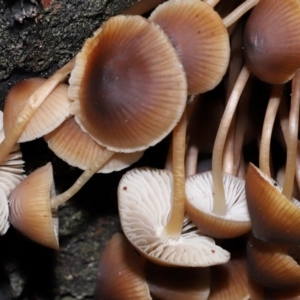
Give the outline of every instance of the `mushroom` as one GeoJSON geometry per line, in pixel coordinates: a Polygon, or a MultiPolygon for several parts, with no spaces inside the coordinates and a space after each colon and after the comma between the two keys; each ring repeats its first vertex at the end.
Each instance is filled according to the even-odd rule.
{"type": "MultiPolygon", "coordinates": [[[[75,117],[79,119],[81,124],[87,122],[87,127],[91,126],[93,131],[112,147],[119,146],[118,151],[133,152],[144,149],[156,143],[166,136],[179,119],[185,106],[186,93],[186,81],[184,72],[175,51],[162,31],[154,24],[139,16],[117,16],[110,19],[95,33],[94,37],[86,41],[82,51],[76,58],[76,64],[71,75],[69,93],[70,97],[73,101],[71,108],[78,113],[75,117]],[[86,63],[88,53],[90,58],[96,59],[100,66],[90,61],[86,63]],[[151,37],[151,51],[145,50],[144,45],[149,43],[151,37]],[[121,68],[127,75],[123,76],[120,72],[121,68]],[[94,88],[102,88],[94,93],[94,88]],[[95,78],[98,72],[101,78],[95,78]],[[79,111],[80,106],[86,107],[79,111]],[[132,81],[135,76],[136,82],[132,81]],[[121,82],[121,78],[125,80],[121,82]]],[[[52,176],[48,176],[48,185],[44,185],[44,200],[51,208],[56,209],[78,191],[87,181],[115,152],[111,150],[104,149],[99,157],[85,170],[72,187],[60,195],[54,196],[50,195],[50,189],[52,182],[52,176]]],[[[26,201],[22,197],[25,193],[14,194],[14,202],[17,207],[26,201]]],[[[25,188],[24,184],[19,190],[25,188]]],[[[22,218],[20,212],[18,218],[22,218]]]]}
{"type": "Polygon", "coordinates": [[[120,300],[118,299],[129,300],[135,299],[144,300],[151,300],[150,292],[148,287],[140,258],[130,244],[123,235],[119,233],[115,233],[107,244],[102,253],[99,261],[95,293],[95,300],[120,300]]]}
{"type": "Polygon", "coordinates": [[[34,171],[21,182],[12,192],[9,198],[10,211],[9,220],[12,225],[17,229],[34,241],[47,247],[49,247],[57,250],[59,248],[58,235],[58,223],[57,210],[51,208],[49,199],[55,194],[53,182],[52,166],[50,163],[34,171]]]}
{"type": "Polygon", "coordinates": [[[20,137],[22,133],[26,127],[28,123],[36,111],[42,103],[49,95],[58,84],[66,79],[66,76],[70,73],[73,68],[75,59],[73,59],[70,61],[60,69],[57,71],[30,96],[15,122],[13,127],[10,131],[5,133],[5,139],[1,142],[0,147],[0,163],[6,157],[20,137]]]}
{"type": "MultiPolygon", "coordinates": [[[[59,84],[44,101],[30,120],[17,142],[26,142],[43,136],[52,131],[62,123],[69,115],[69,109],[70,103],[67,96],[67,92],[68,86],[65,84],[59,84]]],[[[30,79],[22,80],[12,87],[6,98],[4,110],[4,130],[7,134],[12,131],[14,126],[15,120],[17,119],[20,112],[26,104],[29,97],[40,87],[46,82],[46,79],[38,78],[32,78],[30,79]]]]}
{"type": "Polygon", "coordinates": [[[161,300],[166,300],[170,299],[175,300],[187,299],[192,300],[207,300],[210,293],[210,286],[211,278],[210,273],[210,268],[193,268],[171,267],[173,268],[158,265],[147,261],[145,267],[145,272],[147,281],[151,294],[157,297],[161,300]]]}
{"type": "MultiPolygon", "coordinates": [[[[53,131],[44,137],[47,142],[50,149],[59,157],[68,163],[69,165],[77,167],[84,170],[88,168],[98,157],[101,157],[103,151],[105,151],[105,148],[96,143],[87,133],[81,130],[79,126],[73,118],[70,118],[53,131]]],[[[121,170],[129,166],[141,158],[144,152],[143,150],[138,152],[128,153],[115,153],[96,173],[108,173],[121,170]]]]}

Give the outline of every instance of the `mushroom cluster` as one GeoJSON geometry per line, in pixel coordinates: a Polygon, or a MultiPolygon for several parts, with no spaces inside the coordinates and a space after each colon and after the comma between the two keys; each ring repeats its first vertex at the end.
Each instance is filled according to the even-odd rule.
{"type": "Polygon", "coordinates": [[[296,0],[179,0],[157,1],[143,0],[120,15],[110,18],[84,44],[80,52],[68,63],[47,80],[37,78],[19,82],[10,92],[6,100],[2,133],[5,137],[0,145],[0,191],[6,205],[1,212],[4,221],[0,221],[0,234],[6,233],[9,222],[31,239],[50,248],[59,249],[58,222],[59,206],[72,197],[95,173],[119,171],[139,160],[145,151],[171,135],[171,141],[165,169],[155,169],[150,166],[130,169],[121,178],[117,192],[119,213],[123,234],[118,233],[109,241],[100,258],[95,299],[253,299],[288,299],[300,297],[300,268],[298,264],[300,251],[300,203],[294,197],[300,194],[300,155],[298,151],[298,136],[300,93],[300,39],[294,28],[300,25],[300,2],[296,0]],[[70,165],[85,171],[67,191],[56,195],[51,163],[34,171],[22,181],[20,168],[23,162],[15,144],[43,137],[52,151],[70,165]],[[4,172],[13,172],[6,180],[1,177],[4,172]],[[293,294],[285,294],[288,288],[293,288],[293,294]]]}

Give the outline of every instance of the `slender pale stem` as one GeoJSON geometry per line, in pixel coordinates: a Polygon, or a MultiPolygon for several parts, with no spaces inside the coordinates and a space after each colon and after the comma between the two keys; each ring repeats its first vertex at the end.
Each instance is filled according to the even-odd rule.
{"type": "Polygon", "coordinates": [[[222,159],[225,142],[232,118],[236,109],[239,99],[244,88],[250,75],[250,71],[248,67],[244,66],[239,76],[229,99],[222,117],[214,144],[212,162],[212,170],[214,190],[214,196],[213,213],[219,215],[226,215],[226,205],[222,173],[222,159]]]}
{"type": "Polygon", "coordinates": [[[247,0],[244,2],[233,11],[226,17],[223,19],[223,23],[227,28],[237,21],[243,15],[252,8],[260,1],[258,0],[247,0]]]}
{"type": "Polygon", "coordinates": [[[9,153],[15,144],[17,142],[28,123],[36,111],[43,102],[55,88],[59,83],[65,80],[67,75],[71,72],[74,66],[75,58],[74,58],[56,72],[40,87],[30,96],[25,106],[20,113],[14,125],[13,129],[9,132],[5,132],[5,137],[0,146],[0,162],[2,162],[9,153]]]}
{"type": "Polygon", "coordinates": [[[270,146],[272,133],[275,120],[276,116],[283,90],[284,85],[274,85],[268,104],[266,112],[263,126],[262,135],[260,146],[259,161],[259,168],[267,175],[271,178],[270,161],[270,146]]]}
{"type": "Polygon", "coordinates": [[[250,81],[249,85],[250,78],[246,86],[238,107],[235,130],[234,133],[233,162],[234,162],[233,167],[233,171],[232,175],[237,176],[239,167],[240,168],[240,163],[245,164],[241,162],[242,158],[242,151],[245,133],[248,121],[248,110],[250,99],[252,86],[250,81]]]}
{"type": "Polygon", "coordinates": [[[173,202],[171,215],[167,224],[165,228],[166,234],[176,237],[180,235],[183,223],[184,217],[184,209],[186,196],[185,193],[185,166],[184,162],[185,158],[186,129],[186,110],[182,116],[179,122],[176,126],[173,131],[173,202]]]}
{"type": "Polygon", "coordinates": [[[61,194],[51,198],[51,208],[55,208],[62,204],[68,200],[81,189],[84,185],[93,175],[99,171],[102,166],[110,159],[115,152],[109,151],[111,150],[106,149],[98,159],[98,160],[93,163],[90,167],[86,169],[71,187],[66,191],[61,194]]]}
{"type": "Polygon", "coordinates": [[[297,72],[293,80],[292,85],[292,92],[290,112],[289,119],[289,134],[287,148],[287,154],[285,176],[284,183],[282,193],[286,198],[291,199],[292,195],[294,180],[296,164],[297,149],[298,139],[299,115],[300,90],[300,72],[297,72]]]}
{"type": "MultiPolygon", "coordinates": [[[[228,79],[226,95],[226,103],[227,103],[235,83],[242,68],[242,59],[243,61],[242,54],[242,34],[243,36],[242,26],[238,26],[235,31],[234,29],[233,35],[231,39],[231,57],[228,70],[228,79]]],[[[235,114],[231,123],[228,135],[227,136],[223,157],[223,172],[230,174],[234,174],[234,163],[235,165],[234,156],[235,133],[236,123],[236,114],[235,114]]]]}
{"type": "Polygon", "coordinates": [[[192,145],[188,147],[186,157],[186,177],[193,175],[197,173],[197,166],[199,149],[198,148],[196,145],[192,145]]]}

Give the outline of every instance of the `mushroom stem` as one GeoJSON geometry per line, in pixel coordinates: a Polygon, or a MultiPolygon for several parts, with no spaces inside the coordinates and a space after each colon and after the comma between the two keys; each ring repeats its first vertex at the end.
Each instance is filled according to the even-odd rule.
{"type": "Polygon", "coordinates": [[[0,161],[1,163],[9,153],[20,137],[25,128],[32,117],[36,111],[40,106],[43,102],[60,82],[64,81],[66,77],[72,70],[75,62],[75,58],[72,59],[60,69],[53,74],[46,82],[31,95],[27,102],[27,103],[20,113],[17,119],[11,132],[6,132],[5,137],[0,146],[0,161]]]}
{"type": "Polygon", "coordinates": [[[185,166],[184,161],[185,157],[186,131],[186,110],[185,110],[179,122],[176,126],[173,131],[173,198],[172,211],[168,222],[165,227],[165,231],[168,235],[176,237],[180,235],[183,223],[184,218],[185,194],[185,166]]]}
{"type": "Polygon", "coordinates": [[[199,150],[197,146],[195,145],[190,145],[192,146],[188,147],[186,157],[186,177],[188,177],[196,174],[197,172],[197,166],[199,150]]]}
{"type": "Polygon", "coordinates": [[[212,170],[214,190],[214,196],[213,213],[219,215],[226,215],[226,208],[225,195],[223,183],[222,172],[222,157],[225,143],[227,135],[237,104],[249,77],[250,71],[247,66],[244,66],[239,76],[229,99],[222,117],[215,141],[213,150],[212,163],[212,170]]]}
{"type": "Polygon", "coordinates": [[[115,152],[106,149],[96,162],[93,163],[90,167],[85,170],[72,186],[66,191],[61,194],[51,198],[51,208],[55,208],[64,203],[68,200],[81,189],[88,180],[106,163],[112,156],[115,152]]]}
{"type": "Polygon", "coordinates": [[[287,152],[286,167],[284,183],[282,193],[286,198],[291,199],[292,195],[294,180],[296,164],[297,149],[299,120],[299,113],[300,91],[300,72],[298,71],[295,76],[292,82],[292,92],[290,112],[289,119],[289,134],[287,148],[287,152]]]}
{"type": "Polygon", "coordinates": [[[269,101],[264,121],[262,133],[262,137],[260,146],[259,159],[259,166],[262,171],[271,178],[270,163],[270,145],[273,128],[275,119],[282,95],[284,85],[274,85],[269,101]]]}
{"type": "Polygon", "coordinates": [[[223,19],[223,23],[227,28],[233,24],[234,23],[249,10],[253,8],[259,1],[260,0],[247,0],[241,4],[226,17],[223,19]]]}

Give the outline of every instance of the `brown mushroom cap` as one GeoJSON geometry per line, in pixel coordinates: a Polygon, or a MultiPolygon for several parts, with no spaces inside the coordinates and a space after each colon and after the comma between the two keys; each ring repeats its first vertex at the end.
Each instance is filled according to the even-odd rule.
{"type": "Polygon", "coordinates": [[[188,94],[194,94],[203,93],[212,89],[221,81],[228,67],[230,52],[229,38],[227,30],[219,14],[209,5],[201,1],[195,0],[169,0],[156,8],[150,16],[149,19],[158,24],[168,36],[171,42],[175,48],[186,72],[188,85],[188,94]]]}
{"type": "MultiPolygon", "coordinates": [[[[20,137],[18,142],[26,142],[40,137],[52,131],[62,123],[68,116],[70,103],[67,96],[67,92],[68,86],[65,84],[59,84],[49,96],[45,100],[33,116],[20,137]]],[[[32,93],[46,82],[46,79],[38,78],[32,78],[30,79],[22,80],[12,87],[6,98],[4,110],[4,128],[5,132],[11,132],[14,125],[19,114],[24,107],[32,93]]]]}
{"type": "MultiPolygon", "coordinates": [[[[47,142],[50,149],[59,157],[65,161],[70,165],[75,166],[84,170],[91,166],[93,162],[94,162],[102,155],[105,148],[96,143],[87,133],[82,131],[79,125],[75,122],[74,118],[70,118],[53,131],[44,137],[47,142]]],[[[140,150],[139,152],[127,153],[116,153],[99,169],[98,173],[107,173],[124,169],[140,159],[144,152],[140,150]]]]}
{"type": "Polygon", "coordinates": [[[55,211],[52,211],[50,205],[50,198],[54,193],[52,169],[51,163],[48,164],[34,171],[26,178],[14,189],[9,198],[10,210],[9,220],[12,225],[25,235],[34,241],[47,247],[55,249],[59,249],[58,240],[58,219],[55,211]]]}
{"type": "Polygon", "coordinates": [[[149,289],[147,285],[140,258],[134,249],[122,234],[115,233],[104,249],[101,255],[99,263],[95,295],[95,300],[120,300],[118,299],[127,300],[132,300],[136,299],[143,300],[151,300],[149,289]]]}
{"type": "Polygon", "coordinates": [[[186,218],[182,228],[181,235],[177,236],[167,235],[164,229],[169,219],[172,206],[172,197],[173,191],[172,182],[172,173],[166,170],[143,168],[137,168],[129,171],[123,176],[119,184],[118,190],[119,212],[122,226],[124,233],[132,245],[143,255],[148,259],[158,264],[162,265],[204,267],[227,262],[231,255],[225,250],[215,244],[214,240],[208,237],[201,235],[196,227],[186,218]]]}
{"type": "Polygon", "coordinates": [[[240,253],[233,253],[231,257],[230,261],[225,264],[211,267],[211,291],[209,296],[209,300],[223,300],[242,299],[247,300],[251,299],[258,300],[263,300],[263,287],[261,286],[251,278],[248,271],[246,254],[244,252],[240,253]]]}
{"type": "Polygon", "coordinates": [[[223,180],[225,188],[225,192],[226,206],[227,210],[225,215],[221,217],[212,213],[214,199],[213,188],[213,182],[212,173],[209,171],[203,173],[188,177],[186,181],[186,212],[202,233],[215,238],[230,238],[239,236],[251,230],[251,226],[250,217],[248,211],[244,186],[244,181],[240,179],[225,173],[223,173],[223,180]]]}
{"type": "Polygon", "coordinates": [[[278,84],[286,82],[292,78],[300,67],[300,57],[299,53],[300,43],[300,35],[298,30],[300,27],[300,3],[296,0],[287,0],[283,1],[271,0],[265,0],[259,2],[253,10],[247,22],[244,34],[244,45],[246,61],[253,73],[262,80],[274,84],[278,84]]]}
{"type": "Polygon", "coordinates": [[[250,217],[251,217],[252,229],[254,236],[264,241],[289,243],[296,244],[300,244],[300,202],[293,198],[291,201],[284,196],[281,192],[282,188],[272,179],[266,175],[257,168],[253,164],[249,164],[248,171],[247,171],[245,188],[246,190],[246,195],[250,217]]]}
{"type": "Polygon", "coordinates": [[[157,25],[139,16],[119,16],[111,18],[95,33],[94,37],[86,41],[81,52],[77,55],[75,67],[71,74],[70,80],[69,97],[74,101],[71,105],[71,111],[82,128],[97,142],[112,151],[121,152],[133,152],[143,150],[150,146],[154,145],[166,136],[173,128],[179,120],[183,112],[186,102],[187,90],[185,74],[175,50],[172,46],[167,37],[157,25]]]}
{"type": "Polygon", "coordinates": [[[150,292],[161,300],[170,300],[168,299],[177,300],[185,299],[194,300],[207,300],[210,292],[210,268],[193,268],[171,267],[162,266],[147,262],[145,267],[145,271],[148,285],[149,285],[150,292]]]}
{"type": "Polygon", "coordinates": [[[278,289],[283,288],[300,287],[300,267],[297,262],[293,257],[296,252],[296,257],[299,257],[300,251],[299,246],[292,246],[281,244],[263,242],[253,236],[252,235],[248,242],[247,248],[248,266],[250,274],[256,281],[265,286],[278,289]]]}

